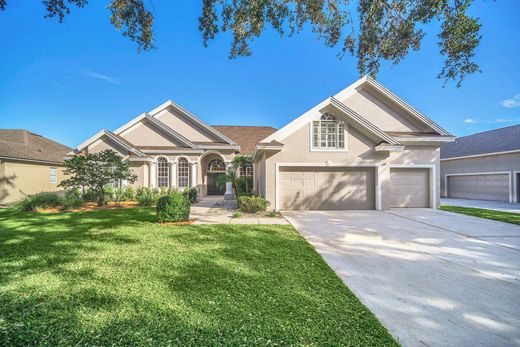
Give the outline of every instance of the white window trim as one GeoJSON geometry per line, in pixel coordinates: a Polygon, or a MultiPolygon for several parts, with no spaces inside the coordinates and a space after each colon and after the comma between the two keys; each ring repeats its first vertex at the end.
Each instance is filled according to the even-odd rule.
{"type": "Polygon", "coordinates": [[[445,174],[444,177],[444,185],[445,191],[444,191],[446,199],[447,198],[449,198],[448,179],[451,176],[457,176],[488,175],[500,175],[507,174],[508,176],[509,198],[509,202],[512,203],[514,200],[514,196],[513,187],[511,182],[512,180],[511,176],[512,172],[510,171],[499,171],[495,172],[485,172],[463,173],[459,173],[445,174]]]}
{"type": "Polygon", "coordinates": [[[513,197],[513,202],[516,203],[520,203],[520,198],[518,192],[518,188],[520,184],[519,179],[520,171],[513,171],[513,193],[512,191],[513,197]]]}
{"type": "Polygon", "coordinates": [[[49,176],[49,181],[54,184],[58,182],[58,171],[57,167],[52,166],[50,167],[49,176]],[[53,169],[55,173],[54,175],[53,174],[52,176],[53,169]],[[52,178],[52,177],[54,176],[54,181],[52,178]]]}
{"type": "Polygon", "coordinates": [[[166,159],[166,164],[168,172],[167,176],[167,185],[164,187],[171,187],[171,181],[170,183],[171,177],[171,171],[170,173],[171,168],[171,164],[170,159],[164,156],[160,156],[155,158],[155,162],[157,163],[156,173],[156,177],[157,187],[161,187],[159,185],[159,159],[162,158],[166,159]]]}
{"type": "Polygon", "coordinates": [[[176,158],[176,164],[177,162],[176,168],[177,172],[176,173],[177,182],[177,187],[180,188],[190,188],[191,186],[191,182],[193,179],[191,178],[192,172],[191,162],[190,162],[188,158],[183,156],[180,156],[176,158]],[[180,168],[180,164],[179,160],[181,159],[185,159],[187,163],[188,167],[188,183],[186,187],[182,187],[180,186],[180,182],[181,176],[179,172],[180,168]]]}
{"type": "Polygon", "coordinates": [[[390,169],[395,168],[408,168],[412,169],[417,168],[417,169],[424,168],[430,170],[429,174],[430,184],[429,188],[430,200],[430,208],[437,209],[437,185],[436,180],[437,166],[434,164],[389,164],[390,169]]]}
{"type": "Polygon", "coordinates": [[[309,150],[312,152],[348,152],[348,124],[347,122],[343,122],[344,140],[344,148],[314,148],[313,143],[313,130],[314,124],[312,124],[316,121],[320,121],[321,119],[322,114],[320,112],[320,118],[316,120],[316,119],[311,120],[309,124],[309,150]]]}
{"type": "Polygon", "coordinates": [[[333,163],[329,162],[321,163],[314,163],[296,162],[292,163],[282,162],[275,162],[275,211],[279,211],[280,201],[279,202],[280,194],[280,182],[279,184],[280,176],[280,167],[346,167],[344,168],[353,167],[371,167],[375,168],[375,206],[375,210],[382,210],[382,206],[381,181],[382,181],[379,177],[381,173],[381,163],[363,162],[359,162],[354,162],[346,164],[344,163],[333,163]]]}

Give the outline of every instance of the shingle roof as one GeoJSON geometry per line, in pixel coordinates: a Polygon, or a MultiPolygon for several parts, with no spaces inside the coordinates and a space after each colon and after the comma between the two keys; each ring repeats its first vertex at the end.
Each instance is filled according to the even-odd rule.
{"type": "Polygon", "coordinates": [[[460,157],[490,153],[516,150],[520,150],[520,124],[512,126],[483,132],[458,138],[453,142],[441,145],[441,159],[460,157]]]}
{"type": "Polygon", "coordinates": [[[217,126],[212,126],[213,128],[222,133],[238,144],[240,147],[240,151],[242,154],[249,155],[253,154],[256,145],[262,140],[277,131],[277,129],[272,127],[266,126],[227,126],[219,125],[217,126]]]}
{"type": "Polygon", "coordinates": [[[51,140],[42,136],[23,129],[0,129],[0,157],[6,157],[24,159],[38,160],[52,162],[64,162],[63,156],[70,152],[71,148],[51,140]]]}

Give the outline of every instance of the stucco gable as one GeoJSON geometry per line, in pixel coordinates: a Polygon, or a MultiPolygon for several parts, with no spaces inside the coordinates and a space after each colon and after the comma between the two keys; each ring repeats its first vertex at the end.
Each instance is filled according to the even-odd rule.
{"type": "Polygon", "coordinates": [[[135,147],[157,146],[189,147],[194,147],[193,145],[189,146],[183,141],[173,136],[146,119],[143,119],[120,134],[121,137],[132,143],[135,147]]]}

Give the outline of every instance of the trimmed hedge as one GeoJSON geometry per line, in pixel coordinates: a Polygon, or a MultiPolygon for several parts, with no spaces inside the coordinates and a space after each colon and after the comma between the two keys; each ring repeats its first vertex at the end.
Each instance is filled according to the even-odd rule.
{"type": "Polygon", "coordinates": [[[190,213],[190,202],[184,195],[177,193],[172,194],[163,196],[158,199],[156,206],[156,211],[159,222],[175,222],[188,221],[190,213]]]}
{"type": "Polygon", "coordinates": [[[265,212],[269,203],[266,199],[256,196],[242,196],[238,198],[239,208],[241,212],[248,213],[252,213],[265,212]]]}

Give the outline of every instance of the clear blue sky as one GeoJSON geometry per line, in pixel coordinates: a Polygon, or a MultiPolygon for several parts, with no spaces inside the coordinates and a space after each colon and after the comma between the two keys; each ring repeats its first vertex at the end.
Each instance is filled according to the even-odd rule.
{"type": "MultiPolygon", "coordinates": [[[[154,0],[156,50],[137,55],[135,44],[120,35],[110,24],[106,1],[93,1],[84,9],[74,8],[63,24],[57,24],[56,20],[43,18],[45,12],[40,0],[29,1],[8,1],[7,11],[0,12],[0,43],[2,60],[0,64],[0,128],[25,128],[73,147],[102,128],[115,129],[140,113],[150,110],[169,99],[174,100],[210,124],[255,125],[282,126],[322,100],[347,86],[358,78],[355,59],[347,56],[342,60],[337,59],[338,48],[327,48],[308,30],[291,38],[281,38],[274,32],[268,31],[252,45],[254,56],[232,60],[228,59],[230,36],[221,34],[204,49],[197,21],[201,8],[201,0],[183,1],[154,0]]],[[[471,12],[481,17],[483,39],[475,57],[483,72],[469,77],[459,90],[452,83],[443,89],[443,81],[436,79],[443,62],[436,45],[437,24],[430,25],[421,51],[413,53],[399,65],[384,64],[378,77],[380,82],[457,136],[520,123],[520,0],[495,1],[477,1],[471,12]]]]}

